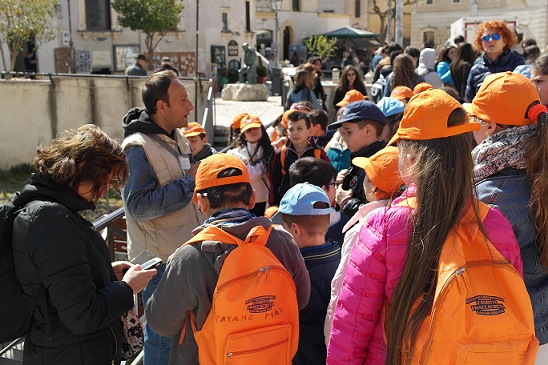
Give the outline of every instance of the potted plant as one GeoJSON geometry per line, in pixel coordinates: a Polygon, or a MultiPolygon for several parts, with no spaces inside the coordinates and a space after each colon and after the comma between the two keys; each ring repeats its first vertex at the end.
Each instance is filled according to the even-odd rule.
{"type": "Polygon", "coordinates": [[[267,68],[264,66],[257,66],[256,70],[257,74],[257,82],[258,84],[262,84],[266,83],[267,75],[267,68]]]}

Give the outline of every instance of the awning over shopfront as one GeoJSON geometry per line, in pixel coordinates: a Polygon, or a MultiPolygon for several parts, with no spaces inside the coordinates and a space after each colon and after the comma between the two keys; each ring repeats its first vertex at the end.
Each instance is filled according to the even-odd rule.
{"type": "Polygon", "coordinates": [[[380,44],[378,40],[378,34],[368,31],[347,26],[342,28],[331,31],[321,34],[329,38],[337,38],[336,47],[352,47],[358,49],[374,49],[379,48],[380,44]]]}

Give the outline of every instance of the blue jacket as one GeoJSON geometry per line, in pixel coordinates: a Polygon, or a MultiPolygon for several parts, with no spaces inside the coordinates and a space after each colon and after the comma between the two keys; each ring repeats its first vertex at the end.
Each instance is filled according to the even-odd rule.
{"type": "Polygon", "coordinates": [[[530,182],[525,170],[519,170],[512,168],[506,168],[491,176],[478,182],[476,186],[479,199],[497,209],[509,220],[519,245],[523,264],[524,280],[529,294],[533,309],[536,335],[541,345],[548,342],[548,272],[544,271],[540,262],[540,257],[536,245],[536,229],[529,213],[528,206],[531,194],[530,182]]]}
{"type": "Polygon", "coordinates": [[[481,61],[475,64],[472,68],[468,76],[467,84],[464,98],[466,102],[471,102],[477,93],[485,77],[490,74],[508,71],[513,71],[518,66],[524,64],[524,60],[520,55],[509,50],[505,50],[496,61],[492,61],[483,53],[481,61]]]}
{"type": "Polygon", "coordinates": [[[443,84],[453,85],[453,82],[450,69],[450,63],[446,61],[440,61],[436,66],[436,71],[440,77],[441,80],[443,84]]]}

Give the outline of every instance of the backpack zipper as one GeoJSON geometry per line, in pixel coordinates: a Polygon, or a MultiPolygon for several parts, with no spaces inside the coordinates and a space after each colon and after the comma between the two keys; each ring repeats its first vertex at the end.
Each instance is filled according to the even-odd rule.
{"type": "Polygon", "coordinates": [[[286,337],[286,339],[279,341],[269,345],[250,350],[231,352],[227,353],[227,357],[229,358],[240,355],[244,355],[254,353],[265,350],[275,347],[279,346],[289,341],[286,337]]]}
{"type": "Polygon", "coordinates": [[[469,262],[455,270],[451,275],[444,285],[436,301],[433,305],[430,324],[427,338],[420,357],[419,365],[423,365],[425,361],[426,354],[430,353],[431,344],[432,346],[433,325],[438,307],[438,304],[442,302],[447,294],[448,288],[452,281],[461,276],[465,272],[467,267],[471,267],[480,266],[487,264],[492,264],[503,265],[507,269],[512,271],[518,273],[516,269],[507,261],[503,261],[499,260],[498,261],[490,260],[479,260],[477,261],[469,262]]]}
{"type": "MultiPolygon", "coordinates": [[[[289,276],[292,281],[292,278],[284,267],[277,265],[273,266],[265,266],[258,269],[252,272],[232,279],[218,286],[215,292],[215,296],[223,289],[227,286],[235,282],[240,280],[244,280],[251,277],[258,276],[257,283],[261,277],[260,275],[266,275],[265,280],[269,279],[268,278],[268,273],[272,270],[282,271],[284,274],[289,276]]],[[[295,292],[297,288],[293,287],[295,292]]]]}

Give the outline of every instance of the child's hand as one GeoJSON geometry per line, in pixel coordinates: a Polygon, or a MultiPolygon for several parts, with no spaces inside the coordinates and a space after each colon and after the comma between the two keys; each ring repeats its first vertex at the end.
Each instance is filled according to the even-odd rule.
{"type": "Polygon", "coordinates": [[[337,186],[336,195],[336,202],[341,208],[342,209],[347,200],[352,197],[352,190],[346,190],[342,189],[342,185],[337,186]]]}
{"type": "Polygon", "coordinates": [[[342,169],[338,174],[336,179],[336,183],[340,185],[341,184],[342,184],[344,179],[348,172],[348,170],[346,169],[342,169]]]}

